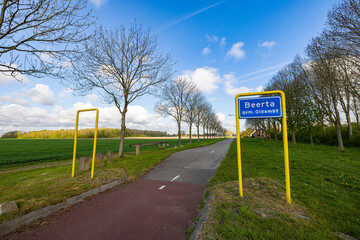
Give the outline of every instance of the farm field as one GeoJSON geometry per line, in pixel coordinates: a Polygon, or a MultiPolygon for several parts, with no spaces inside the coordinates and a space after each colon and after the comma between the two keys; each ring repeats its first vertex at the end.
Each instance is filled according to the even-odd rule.
{"type": "Polygon", "coordinates": [[[352,237],[360,238],[360,148],[345,148],[345,152],[339,152],[336,146],[316,145],[312,147],[308,144],[300,143],[293,145],[289,144],[292,205],[286,204],[283,150],[282,142],[254,139],[241,139],[242,165],[244,194],[243,198],[239,198],[236,147],[236,140],[231,146],[229,152],[211,181],[208,190],[212,190],[210,204],[210,218],[207,222],[201,239],[239,239],[240,235],[242,239],[354,239],[352,237]]]}
{"type": "MultiPolygon", "coordinates": [[[[74,141],[73,139],[0,139],[0,166],[22,163],[45,162],[63,160],[72,158],[74,141]]],[[[154,139],[149,138],[145,139],[125,139],[124,152],[134,152],[136,148],[130,148],[129,144],[149,142],[168,141],[171,148],[172,147],[178,144],[178,140],[173,138],[171,139],[160,139],[158,138],[154,139]]],[[[118,152],[119,144],[120,139],[97,139],[97,152],[104,152],[111,151],[118,152]]],[[[77,146],[77,157],[84,156],[90,156],[92,153],[94,139],[78,139],[77,146]]],[[[140,151],[150,151],[159,150],[159,148],[155,145],[150,146],[142,146],[140,151]]],[[[182,144],[185,145],[189,143],[189,139],[182,139],[182,144]]],[[[192,142],[197,142],[197,138],[195,141],[192,142]]]]}

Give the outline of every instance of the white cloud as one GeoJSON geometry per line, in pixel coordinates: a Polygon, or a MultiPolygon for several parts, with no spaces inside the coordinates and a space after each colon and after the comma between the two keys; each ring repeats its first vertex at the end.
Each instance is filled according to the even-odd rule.
{"type": "Polygon", "coordinates": [[[91,102],[96,102],[100,99],[99,98],[96,94],[90,94],[86,96],[88,101],[91,102]]]}
{"type": "Polygon", "coordinates": [[[227,56],[233,57],[236,59],[234,60],[239,60],[245,58],[245,51],[242,49],[241,49],[244,45],[244,43],[242,42],[238,42],[234,44],[233,43],[232,47],[227,54],[227,56]]]}
{"type": "Polygon", "coordinates": [[[224,128],[234,132],[236,132],[235,129],[235,125],[234,116],[229,116],[229,114],[233,114],[232,112],[230,113],[225,114],[220,112],[219,111],[216,115],[218,119],[221,123],[224,128]]]}
{"type": "Polygon", "coordinates": [[[219,99],[215,97],[211,98],[210,97],[209,102],[215,102],[219,101],[219,99]]]}
{"type": "Polygon", "coordinates": [[[217,84],[221,82],[221,78],[219,74],[218,73],[218,69],[210,67],[205,67],[201,68],[198,68],[194,71],[184,71],[184,75],[183,76],[187,78],[189,80],[193,81],[198,88],[203,91],[209,93],[213,92],[214,90],[218,88],[217,84]]]}
{"type": "Polygon", "coordinates": [[[223,37],[220,42],[220,46],[223,47],[226,45],[226,39],[227,38],[223,37]]]}
{"type": "Polygon", "coordinates": [[[40,84],[36,84],[35,87],[29,90],[23,90],[23,93],[31,98],[33,102],[39,103],[45,105],[52,105],[55,103],[56,99],[53,92],[50,89],[48,85],[40,84]]]}
{"type": "Polygon", "coordinates": [[[63,91],[58,95],[61,97],[66,97],[72,94],[73,94],[73,89],[72,89],[69,87],[65,87],[63,91]]]}
{"type": "Polygon", "coordinates": [[[238,88],[234,87],[230,81],[225,81],[225,92],[230,95],[233,96],[235,96],[240,93],[246,93],[250,92],[250,89],[246,87],[240,87],[238,88]]]}
{"type": "Polygon", "coordinates": [[[236,88],[232,85],[237,82],[237,80],[234,72],[227,74],[224,74],[224,76],[223,76],[225,80],[224,89],[226,93],[230,95],[235,96],[240,93],[246,93],[250,91],[250,89],[246,87],[242,87],[236,88]]]}
{"type": "Polygon", "coordinates": [[[107,0],[89,0],[97,7],[95,8],[99,8],[107,2],[107,0]]]}
{"type": "MultiPolygon", "coordinates": [[[[29,82],[29,79],[24,75],[18,72],[14,72],[12,76],[11,73],[3,72],[1,70],[7,70],[9,69],[3,66],[0,66],[0,81],[0,85],[8,85],[14,82],[18,82],[27,83],[29,82]]],[[[16,64],[12,64],[9,66],[16,68],[17,66],[16,64]]]]}
{"type": "Polygon", "coordinates": [[[266,41],[258,45],[261,47],[264,47],[272,49],[271,48],[278,43],[274,42],[276,41],[266,41]]]}
{"type": "Polygon", "coordinates": [[[202,55],[205,56],[206,56],[211,53],[211,49],[209,47],[205,47],[202,52],[202,55]]]}
{"type": "Polygon", "coordinates": [[[56,53],[53,53],[48,51],[44,51],[40,53],[40,59],[45,62],[55,65],[67,68],[70,67],[72,67],[73,63],[69,60],[59,61],[59,59],[57,59],[57,57],[56,53]]]}
{"type": "Polygon", "coordinates": [[[258,86],[255,90],[256,92],[260,92],[264,91],[264,87],[262,86],[258,86]]]}
{"type": "Polygon", "coordinates": [[[211,36],[207,34],[205,34],[205,36],[207,40],[207,41],[211,42],[215,42],[219,41],[218,37],[214,35],[211,36]]]}
{"type": "Polygon", "coordinates": [[[40,59],[45,62],[51,63],[54,62],[54,55],[53,55],[48,52],[44,51],[40,53],[40,59]]]}
{"type": "Polygon", "coordinates": [[[15,104],[22,105],[29,105],[29,102],[26,100],[14,97],[15,96],[6,95],[2,95],[4,96],[0,96],[0,101],[2,101],[15,104]]]}
{"type": "Polygon", "coordinates": [[[218,113],[216,113],[217,119],[222,122],[223,121],[224,121],[226,117],[225,114],[224,114],[220,112],[218,113]]]}
{"type": "Polygon", "coordinates": [[[37,125],[42,121],[42,119],[46,118],[47,113],[46,110],[34,107],[28,107],[16,104],[10,104],[8,105],[0,105],[0,112],[3,114],[0,114],[0,124],[6,126],[10,125],[16,127],[20,127],[25,126],[30,124],[37,125]]]}
{"type": "MultiPolygon", "coordinates": [[[[224,84],[224,89],[227,94],[233,96],[235,96],[240,93],[245,93],[252,92],[254,91],[252,88],[244,87],[234,87],[233,84],[237,82],[238,82],[236,77],[234,73],[230,73],[228,74],[224,74],[225,83],[224,84]]],[[[262,91],[263,87],[262,86],[258,86],[255,91],[255,92],[262,91]]]]}
{"type": "MultiPolygon", "coordinates": [[[[24,131],[47,129],[65,129],[74,128],[75,126],[76,111],[80,109],[93,108],[95,107],[89,103],[77,102],[71,108],[67,108],[57,105],[53,106],[51,110],[46,110],[36,107],[29,107],[16,104],[0,105],[0,132],[18,130],[24,131]]],[[[176,123],[170,119],[161,117],[160,115],[149,113],[144,107],[137,105],[129,106],[126,116],[126,127],[134,129],[153,130],[166,131],[174,133],[176,132],[176,123]]],[[[114,106],[99,108],[99,127],[121,128],[121,116],[118,109],[114,106]]],[[[79,128],[93,128],[95,125],[95,112],[82,112],[80,115],[79,128]]]]}
{"type": "Polygon", "coordinates": [[[61,64],[61,66],[66,68],[71,67],[73,66],[73,62],[71,61],[63,61],[61,64]]]}

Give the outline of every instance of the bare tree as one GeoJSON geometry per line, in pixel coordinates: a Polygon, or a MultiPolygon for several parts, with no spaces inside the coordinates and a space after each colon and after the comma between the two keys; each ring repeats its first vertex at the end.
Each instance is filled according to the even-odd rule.
{"type": "Polygon", "coordinates": [[[38,77],[42,77],[46,75],[58,76],[60,70],[64,68],[70,52],[74,51],[78,48],[74,44],[84,41],[88,36],[86,31],[90,25],[94,24],[94,19],[86,9],[87,0],[43,0],[39,1],[25,0],[4,0],[0,5],[0,72],[15,77],[18,81],[22,81],[17,75],[21,73],[38,77]]]}
{"type": "Polygon", "coordinates": [[[351,115],[352,96],[353,98],[352,90],[351,86],[353,81],[352,80],[357,78],[358,76],[356,72],[352,71],[352,70],[355,66],[352,65],[351,62],[347,61],[347,58],[338,58],[336,59],[335,60],[335,64],[338,82],[339,89],[338,90],[339,98],[339,102],[345,114],[346,119],[348,127],[348,135],[349,139],[352,138],[353,134],[352,127],[351,118],[350,113],[351,115]]]}
{"type": "Polygon", "coordinates": [[[215,114],[213,110],[212,105],[208,104],[207,108],[206,106],[206,111],[204,115],[203,114],[202,125],[203,123],[204,138],[205,140],[205,131],[206,133],[206,139],[209,139],[209,132],[211,127],[211,123],[212,119],[215,114]]]}
{"type": "Polygon", "coordinates": [[[171,68],[172,64],[170,54],[164,55],[159,51],[156,37],[151,35],[149,30],[144,31],[141,25],[135,22],[128,28],[122,26],[114,30],[107,30],[101,27],[97,29],[94,35],[87,41],[84,44],[85,51],[75,55],[73,67],[70,77],[70,82],[76,92],[81,95],[85,95],[95,89],[100,90],[104,101],[110,104],[113,103],[118,109],[121,115],[121,128],[120,135],[119,156],[122,157],[124,149],[124,140],[126,128],[125,119],[129,104],[138,98],[146,94],[154,94],[156,89],[161,85],[169,80],[172,74],[171,68]]]}
{"type": "Polygon", "coordinates": [[[299,129],[300,117],[300,105],[301,98],[298,97],[300,92],[298,81],[296,81],[295,72],[291,63],[278,72],[277,74],[273,76],[266,87],[266,89],[271,90],[281,90],[285,93],[286,97],[286,106],[287,120],[290,131],[291,132],[292,144],[296,144],[296,133],[299,129]]]}
{"type": "Polygon", "coordinates": [[[197,129],[197,136],[198,142],[200,141],[199,136],[199,130],[201,123],[202,118],[205,113],[206,107],[205,105],[207,104],[204,96],[202,95],[200,95],[200,97],[197,103],[197,105],[195,111],[195,116],[194,123],[197,129]]]}
{"type": "Polygon", "coordinates": [[[173,81],[172,81],[167,84],[161,89],[161,93],[159,96],[159,101],[156,105],[156,111],[161,114],[165,116],[170,116],[175,119],[178,129],[178,136],[179,146],[181,146],[181,123],[185,117],[186,111],[186,105],[189,100],[195,89],[195,85],[191,82],[187,81],[184,77],[178,77],[173,81]]]}
{"type": "Polygon", "coordinates": [[[185,104],[185,111],[184,122],[186,122],[189,127],[189,142],[191,145],[192,141],[192,126],[194,123],[196,118],[196,114],[198,107],[201,102],[201,98],[202,96],[200,90],[195,87],[194,88],[194,89],[190,96],[188,100],[185,104]]]}
{"type": "Polygon", "coordinates": [[[339,90],[339,83],[337,77],[337,73],[336,62],[334,58],[330,57],[323,51],[324,47],[329,39],[326,34],[323,34],[319,37],[314,38],[310,44],[306,47],[306,52],[312,61],[309,65],[311,70],[309,79],[308,84],[313,94],[312,94],[318,105],[319,104],[326,114],[330,122],[335,125],[338,143],[339,151],[344,151],[344,147],[341,132],[341,122],[340,113],[338,108],[339,98],[340,97],[339,90]]]}
{"type": "Polygon", "coordinates": [[[351,110],[352,108],[353,113],[355,116],[357,126],[357,130],[360,130],[359,117],[359,111],[360,107],[359,105],[360,101],[358,100],[354,97],[353,98],[353,104],[351,110]]]}
{"type": "MultiPolygon", "coordinates": [[[[207,103],[203,105],[203,109],[202,110],[203,112],[201,116],[201,123],[203,130],[203,138],[205,142],[206,134],[206,130],[208,127],[209,121],[208,123],[209,117],[210,113],[211,115],[212,109],[212,105],[211,107],[210,103],[207,103]]],[[[207,137],[208,139],[208,134],[207,137]]]]}
{"type": "Polygon", "coordinates": [[[335,53],[337,57],[340,56],[354,56],[353,60],[359,64],[360,50],[360,2],[357,0],[344,0],[333,6],[332,10],[328,12],[328,16],[327,25],[334,39],[337,43],[336,47],[332,53],[333,54],[335,53]]]}

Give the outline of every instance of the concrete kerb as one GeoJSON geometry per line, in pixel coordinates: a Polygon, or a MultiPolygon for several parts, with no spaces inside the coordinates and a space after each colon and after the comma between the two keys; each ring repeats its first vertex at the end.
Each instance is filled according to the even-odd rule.
{"type": "Polygon", "coordinates": [[[76,196],[67,199],[63,202],[34,211],[20,217],[4,222],[0,224],[0,236],[8,233],[15,230],[19,227],[30,223],[35,220],[49,215],[64,208],[69,207],[73,205],[82,201],[87,198],[95,195],[104,191],[112,188],[124,182],[128,177],[124,169],[124,171],[126,176],[119,180],[114,181],[93,189],[76,196]]]}
{"type": "Polygon", "coordinates": [[[203,226],[207,219],[209,214],[209,208],[208,204],[210,200],[212,192],[211,190],[205,201],[206,201],[205,205],[203,207],[200,212],[198,217],[199,219],[196,224],[195,227],[195,228],[191,235],[189,239],[192,240],[198,240],[201,234],[203,226]]]}

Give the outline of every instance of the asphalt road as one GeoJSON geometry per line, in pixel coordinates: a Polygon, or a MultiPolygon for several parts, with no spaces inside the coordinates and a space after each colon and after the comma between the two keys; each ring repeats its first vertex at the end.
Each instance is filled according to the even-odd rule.
{"type": "Polygon", "coordinates": [[[147,175],[143,177],[143,179],[154,180],[160,180],[169,181],[178,176],[180,176],[172,181],[195,184],[201,184],[206,185],[226,155],[233,139],[227,139],[227,140],[219,142],[215,144],[198,148],[191,149],[178,152],[172,155],[151,171],[147,175]]]}
{"type": "Polygon", "coordinates": [[[157,239],[185,239],[185,231],[191,223],[192,218],[196,216],[196,208],[202,197],[208,182],[225,156],[233,139],[228,139],[212,145],[181,151],[170,156],[141,179],[131,184],[121,185],[80,204],[49,219],[47,224],[10,237],[10,239],[79,239],[122,239],[126,240],[157,239]]]}

